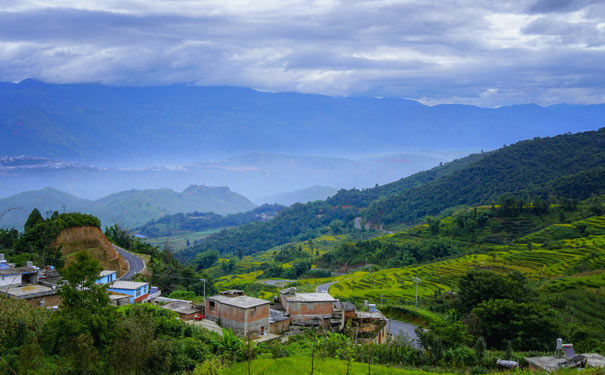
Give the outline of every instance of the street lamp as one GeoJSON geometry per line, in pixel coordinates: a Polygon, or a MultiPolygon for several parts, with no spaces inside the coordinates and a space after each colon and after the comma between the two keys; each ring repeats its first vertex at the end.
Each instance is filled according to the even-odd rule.
{"type": "Polygon", "coordinates": [[[418,307],[418,293],[419,283],[422,281],[419,278],[415,277],[412,281],[416,283],[416,307],[418,307]]]}

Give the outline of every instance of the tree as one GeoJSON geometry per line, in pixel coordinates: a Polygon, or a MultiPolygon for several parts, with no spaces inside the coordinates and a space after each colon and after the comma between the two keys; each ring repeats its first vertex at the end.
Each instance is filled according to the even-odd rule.
{"type": "Polygon", "coordinates": [[[71,360],[72,367],[78,367],[80,358],[78,352],[83,351],[91,362],[91,367],[96,365],[93,359],[98,358],[97,348],[108,348],[113,341],[116,321],[116,312],[109,304],[109,299],[105,286],[95,283],[102,268],[97,260],[93,258],[88,252],[82,251],[74,255],[69,265],[60,271],[67,283],[61,288],[62,304],[58,311],[53,314],[45,328],[43,339],[47,352],[62,355],[71,360]]]}
{"type": "Polygon", "coordinates": [[[508,277],[492,272],[484,270],[471,270],[464,276],[460,280],[458,284],[459,292],[457,298],[457,306],[460,312],[464,313],[469,312],[480,303],[492,299],[509,299],[520,302],[528,300],[533,293],[529,287],[525,276],[521,273],[517,271],[512,272],[508,277]]]}
{"type": "Polygon", "coordinates": [[[472,314],[478,318],[480,332],[489,347],[493,347],[503,349],[508,342],[513,343],[519,350],[548,350],[557,337],[557,328],[552,311],[546,307],[531,303],[519,303],[509,299],[496,299],[482,302],[472,310],[472,314]]]}
{"type": "Polygon", "coordinates": [[[432,235],[436,235],[439,233],[440,229],[441,220],[438,218],[431,217],[427,217],[426,220],[429,226],[430,231],[432,235]]]}
{"type": "Polygon", "coordinates": [[[125,316],[121,318],[117,326],[116,336],[113,346],[115,352],[113,356],[114,363],[114,367],[119,374],[127,374],[134,370],[136,374],[141,373],[145,368],[148,359],[152,352],[155,335],[155,328],[153,322],[153,315],[147,311],[140,305],[135,305],[131,309],[125,310],[125,316]]]}
{"type": "Polygon", "coordinates": [[[34,208],[28,217],[28,218],[24,226],[24,230],[26,231],[29,229],[33,228],[35,224],[44,220],[41,214],[37,208],[34,208]]]}
{"type": "Polygon", "coordinates": [[[195,258],[194,262],[196,265],[198,270],[212,267],[219,259],[219,255],[218,251],[214,250],[209,250],[204,252],[198,253],[195,258]]]}
{"type": "Polygon", "coordinates": [[[484,338],[483,337],[479,337],[476,341],[475,346],[474,344],[474,349],[477,362],[478,365],[482,365],[484,360],[486,348],[486,343],[484,338]]]}

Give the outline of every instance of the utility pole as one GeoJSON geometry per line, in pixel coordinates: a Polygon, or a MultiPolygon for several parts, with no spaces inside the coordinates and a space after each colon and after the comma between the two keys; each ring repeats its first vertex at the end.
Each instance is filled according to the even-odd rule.
{"type": "Polygon", "coordinates": [[[418,295],[419,283],[422,281],[419,278],[415,277],[412,281],[416,283],[416,307],[418,307],[418,295]]]}
{"type": "Polygon", "coordinates": [[[203,291],[204,305],[205,307],[206,291],[206,279],[201,278],[200,281],[203,281],[203,291]]]}

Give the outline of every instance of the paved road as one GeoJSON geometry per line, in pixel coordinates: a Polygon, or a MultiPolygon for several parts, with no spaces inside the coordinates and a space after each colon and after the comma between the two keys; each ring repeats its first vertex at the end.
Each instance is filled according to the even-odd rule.
{"type": "Polygon", "coordinates": [[[297,280],[280,279],[282,280],[265,280],[261,281],[265,284],[280,287],[286,287],[284,286],[292,282],[294,282],[297,280]]]}
{"type": "MultiPolygon", "coordinates": [[[[415,332],[416,326],[412,324],[405,322],[393,319],[389,319],[388,329],[390,334],[394,336],[397,336],[401,334],[410,338],[414,347],[420,348],[420,343],[418,337],[415,332]]],[[[331,285],[337,283],[337,281],[318,285],[315,292],[328,292],[331,285]]]]}
{"type": "Polygon", "coordinates": [[[144,262],[138,257],[115,245],[113,245],[114,247],[120,254],[129,264],[129,271],[119,279],[124,280],[132,280],[136,274],[141,272],[145,267],[144,262]]]}
{"type": "Polygon", "coordinates": [[[316,292],[321,293],[327,293],[331,285],[335,284],[337,281],[333,282],[322,284],[316,287],[316,292]]]}
{"type": "Polygon", "coordinates": [[[393,319],[389,319],[389,333],[395,336],[402,335],[406,336],[412,340],[412,345],[417,348],[420,348],[420,343],[418,337],[415,332],[416,326],[412,324],[405,322],[393,319]]]}
{"type": "Polygon", "coordinates": [[[356,217],[354,221],[354,227],[359,230],[361,230],[362,229],[361,224],[361,219],[363,218],[359,217],[356,217]]]}

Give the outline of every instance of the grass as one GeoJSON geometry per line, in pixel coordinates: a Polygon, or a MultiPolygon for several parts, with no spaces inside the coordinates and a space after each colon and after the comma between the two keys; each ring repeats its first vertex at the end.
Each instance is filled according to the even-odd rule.
{"type": "MultiPolygon", "coordinates": [[[[258,359],[251,362],[251,374],[276,375],[309,375],[311,372],[311,357],[288,357],[276,359],[258,359]]],[[[313,374],[318,375],[325,375],[346,374],[347,368],[347,361],[342,360],[330,359],[321,360],[316,358],[314,362],[314,369],[313,374]]],[[[375,375],[411,375],[432,374],[429,372],[414,370],[402,369],[373,364],[371,367],[371,373],[375,375]]],[[[224,375],[248,375],[247,362],[239,362],[221,372],[224,375]]],[[[349,372],[350,375],[360,375],[368,373],[368,365],[363,363],[351,362],[349,372]]]]}

